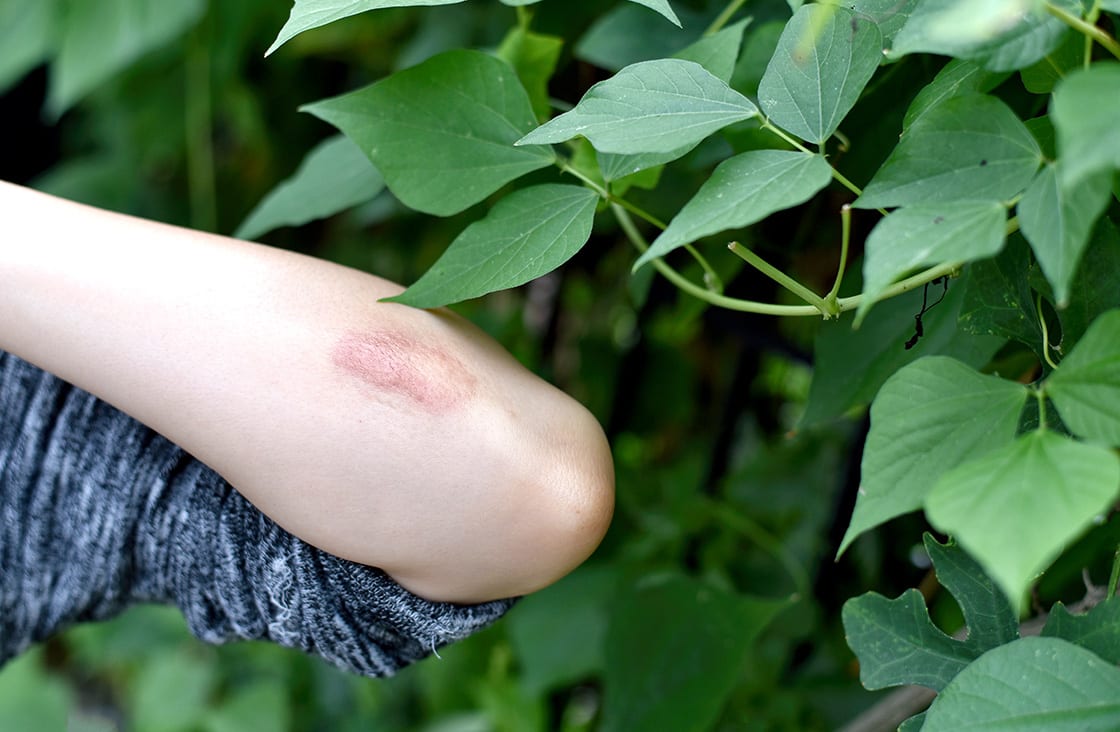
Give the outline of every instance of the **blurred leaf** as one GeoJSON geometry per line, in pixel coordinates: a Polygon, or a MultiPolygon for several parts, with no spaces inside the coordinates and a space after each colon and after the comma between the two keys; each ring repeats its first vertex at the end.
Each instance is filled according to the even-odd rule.
{"type": "Polygon", "coordinates": [[[865,318],[857,331],[852,328],[853,314],[847,313],[840,318],[822,324],[814,345],[814,371],[809,400],[799,428],[805,428],[840,416],[852,408],[870,403],[886,380],[905,365],[925,355],[943,355],[952,357],[972,367],[984,366],[1003,343],[1002,339],[972,336],[957,327],[957,319],[970,277],[967,270],[962,277],[952,280],[944,301],[923,315],[924,335],[909,351],[903,346],[915,331],[915,316],[921,308],[922,294],[917,291],[882,302],[865,318]]]}
{"type": "Polygon", "coordinates": [[[613,77],[591,87],[574,109],[555,118],[522,138],[517,145],[560,143],[578,136],[586,137],[598,151],[620,153],[665,153],[697,142],[728,125],[758,115],[755,105],[695,62],[673,59],[660,59],[628,66],[613,77]]]}
{"type": "Polygon", "coordinates": [[[562,265],[586,243],[590,236],[598,195],[585,187],[556,184],[543,184],[514,192],[497,203],[484,219],[472,224],[455,239],[440,259],[415,283],[403,293],[386,300],[423,308],[436,307],[478,297],[499,290],[521,285],[562,265]]]}
{"type": "Polygon", "coordinates": [[[1085,48],[1084,37],[1076,32],[1068,35],[1063,43],[1034,64],[1021,70],[1020,74],[1025,88],[1033,94],[1050,94],[1055,86],[1060,80],[1083,64],[1085,48]]]}
{"type": "Polygon", "coordinates": [[[831,168],[822,156],[807,153],[772,150],[749,151],[728,159],[719,164],[694,197],[687,203],[635,264],[635,268],[700,238],[730,229],[743,227],[764,219],[772,213],[798,205],[808,200],[831,181],[831,168]]]}
{"type": "Polygon", "coordinates": [[[191,730],[201,723],[207,711],[209,699],[217,683],[217,666],[211,659],[189,652],[185,647],[177,651],[154,655],[138,675],[129,700],[129,705],[135,730],[146,732],[174,732],[191,730]]]}
{"type": "Polygon", "coordinates": [[[1112,310],[1095,319],[1085,334],[1046,381],[1044,385],[1046,393],[1054,402],[1065,424],[1078,436],[1110,446],[1120,446],[1120,310],[1112,310]]]}
{"type": "Polygon", "coordinates": [[[849,544],[862,533],[886,521],[920,508],[941,474],[952,468],[1013,441],[1028,391],[1024,385],[980,373],[958,361],[944,357],[927,357],[903,367],[882,386],[871,408],[871,426],[863,453],[860,486],[852,519],[837,554],[843,553],[849,544]]]}
{"type": "Polygon", "coordinates": [[[1111,664],[1120,664],[1120,600],[1114,597],[1098,604],[1082,614],[1073,614],[1060,601],[1051,608],[1041,635],[1045,637],[1054,637],[1063,639],[1088,650],[1111,664]]]}
{"type": "Polygon", "coordinates": [[[853,205],[859,209],[970,200],[1008,200],[1026,188],[1042,161],[1038,143],[1011,109],[1001,100],[981,93],[947,98],[914,121],[903,135],[898,145],[853,205]]]}
{"type": "Polygon", "coordinates": [[[1120,230],[1106,217],[1099,222],[1071,285],[1071,299],[1069,305],[1058,313],[1062,324],[1061,350],[1067,353],[1076,345],[1094,319],[1106,310],[1120,307],[1120,289],[1115,284],[1120,281],[1120,230]]]}
{"type": "Polygon", "coordinates": [[[369,156],[394,194],[410,208],[437,215],[449,215],[464,210],[520,176],[551,164],[555,158],[548,148],[532,146],[515,147],[513,143],[536,124],[529,98],[512,68],[498,58],[476,51],[452,50],[357,91],[300,108],[339,128],[369,156]]]}
{"type": "Polygon", "coordinates": [[[614,604],[606,641],[606,668],[602,725],[603,732],[626,732],[649,729],[682,732],[708,730],[738,679],[748,650],[760,632],[788,602],[739,596],[685,577],[669,576],[622,592],[614,604]]]}
{"type": "Polygon", "coordinates": [[[0,48],[4,49],[0,56],[0,93],[5,90],[34,68],[46,60],[55,48],[59,22],[59,0],[38,0],[31,2],[24,0],[0,0],[0,48]]]}
{"type": "Polygon", "coordinates": [[[630,1],[651,9],[660,14],[677,26],[681,27],[681,22],[667,0],[630,0],[630,1]]]}
{"type": "Polygon", "coordinates": [[[497,55],[514,68],[531,101],[534,111],[538,118],[547,118],[551,108],[548,91],[548,84],[556,68],[564,43],[563,38],[535,33],[517,25],[508,33],[497,51],[497,55]]]}
{"type": "Polygon", "coordinates": [[[65,732],[73,703],[72,693],[65,683],[47,673],[42,666],[42,651],[31,651],[4,665],[0,674],[0,722],[5,730],[31,730],[47,732],[65,732]]]}
{"type": "MultiPolygon", "coordinates": [[[[994,71],[1011,71],[1029,66],[1053,51],[1070,31],[1062,22],[1046,13],[1032,0],[928,0],[919,4],[896,37],[890,55],[896,58],[907,54],[924,52],[975,60],[987,69],[994,71]]],[[[1059,0],[1059,4],[1079,14],[1078,0],[1059,0]]]]}
{"type": "Polygon", "coordinates": [[[1017,609],[1031,581],[1112,502],[1120,488],[1120,458],[1107,449],[1074,441],[1043,429],[1019,437],[1014,443],[962,464],[942,475],[926,499],[926,514],[933,526],[954,536],[999,584],[1017,609]]]}
{"type": "Polygon", "coordinates": [[[970,60],[951,59],[930,83],[922,87],[908,107],[903,124],[904,132],[915,122],[946,99],[974,93],[987,93],[1004,81],[1009,74],[990,72],[970,60]]]}
{"type": "Polygon", "coordinates": [[[989,201],[962,201],[953,203],[917,204],[897,209],[878,222],[867,238],[863,267],[864,279],[864,297],[857,311],[857,323],[861,320],[884,291],[901,276],[921,267],[959,262],[964,263],[993,256],[1004,246],[1007,211],[1002,203],[989,201]]]}
{"type": "Polygon", "coordinates": [[[972,557],[954,543],[940,544],[927,533],[922,539],[940,582],[958,603],[966,620],[967,636],[963,639],[952,638],[933,625],[920,592],[911,589],[893,601],[874,593],[868,593],[844,603],[842,618],[849,645],[859,658],[861,684],[872,690],[914,683],[940,692],[974,659],[990,649],[1019,638],[1017,617],[1001,592],[972,557]]]}
{"type": "Polygon", "coordinates": [[[206,732],[285,732],[291,728],[289,693],[283,684],[273,681],[258,681],[236,691],[219,705],[205,715],[201,725],[206,732]]]}
{"type": "Polygon", "coordinates": [[[901,29],[914,11],[920,0],[823,0],[822,4],[838,5],[871,19],[878,27],[885,42],[890,42],[901,29]]]}
{"type": "Polygon", "coordinates": [[[1027,637],[994,649],[980,658],[963,671],[936,698],[927,713],[922,732],[959,732],[964,729],[996,729],[1018,732],[1041,730],[1048,732],[1103,732],[1120,728],[1120,670],[1086,650],[1060,639],[1027,637]]]}
{"type": "Polygon", "coordinates": [[[201,18],[206,8],[206,0],[180,0],[169,3],[162,0],[104,0],[100,2],[67,2],[62,25],[59,50],[51,65],[51,82],[47,104],[50,113],[59,116],[77,101],[148,52],[164,46],[187,31],[201,18]]]}
{"type": "Polygon", "coordinates": [[[1070,299],[1070,286],[1075,274],[1083,251],[1087,245],[1095,223],[1107,206],[1110,198],[1111,175],[1103,171],[1082,178],[1075,184],[1067,188],[1059,182],[1062,177],[1058,171],[1064,164],[1060,161],[1056,164],[1046,164],[1018,203],[1017,211],[1023,235],[1030,242],[1036,258],[1052,287],[1059,307],[1064,307],[1070,299]]]}
{"type": "Polygon", "coordinates": [[[573,684],[602,673],[604,665],[603,645],[607,627],[609,600],[614,596],[620,573],[612,565],[598,566],[593,565],[580,568],[554,585],[521,600],[505,621],[522,671],[522,679],[529,691],[540,695],[559,686],[573,684]]]}
{"type": "Polygon", "coordinates": [[[323,141],[309,152],[293,176],[282,182],[265,197],[246,218],[233,235],[238,238],[253,240],[280,226],[296,226],[318,219],[327,217],[373,199],[384,189],[384,181],[361,150],[347,137],[339,135],[323,141]]]}
{"type": "Polygon", "coordinates": [[[267,57],[293,37],[308,30],[320,27],[344,18],[373,10],[397,7],[448,5],[464,1],[462,0],[295,0],[288,20],[282,28],[275,40],[265,53],[267,57]]]}
{"type": "Polygon", "coordinates": [[[1079,70],[1072,73],[1055,88],[1051,105],[1051,116],[1058,135],[1058,150],[1062,162],[1061,185],[1067,189],[1098,171],[1120,169],[1120,125],[1115,124],[1120,117],[1120,63],[1105,62],[1094,64],[1089,70],[1079,70]]]}
{"type": "MultiPolygon", "coordinates": [[[[698,39],[695,31],[683,31],[633,3],[620,3],[598,17],[575,45],[574,54],[576,58],[614,73],[633,63],[669,57],[698,39]]],[[[678,16],[685,28],[703,28],[710,18],[705,14],[692,11],[686,6],[679,9],[678,16]]]]}
{"type": "Polygon", "coordinates": [[[882,60],[882,36],[876,25],[844,8],[832,5],[812,4],[802,6],[788,22],[760,83],[758,93],[759,105],[770,120],[794,135],[819,144],[831,137],[855,103],[882,60]]]}

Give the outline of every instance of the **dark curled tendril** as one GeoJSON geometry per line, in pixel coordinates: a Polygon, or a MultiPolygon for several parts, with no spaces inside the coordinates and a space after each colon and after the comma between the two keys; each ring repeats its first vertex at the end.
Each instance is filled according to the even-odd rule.
{"type": "Polygon", "coordinates": [[[931,281],[926,283],[923,289],[923,301],[921,309],[919,313],[915,315],[915,333],[905,344],[905,349],[909,350],[915,347],[924,334],[923,316],[941,302],[947,294],[948,286],[948,276],[936,277],[931,281]],[[928,292],[930,284],[943,284],[943,290],[939,298],[935,301],[927,305],[928,299],[928,292]]]}

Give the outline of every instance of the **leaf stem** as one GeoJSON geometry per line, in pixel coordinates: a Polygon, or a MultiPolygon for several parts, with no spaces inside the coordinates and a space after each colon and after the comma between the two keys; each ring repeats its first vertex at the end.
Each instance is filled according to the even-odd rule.
{"type": "Polygon", "coordinates": [[[1118,584],[1120,584],[1120,546],[1118,546],[1114,559],[1108,585],[1107,598],[1111,599],[1115,596],[1118,584]]]}
{"type": "Polygon", "coordinates": [[[838,308],[838,295],[846,269],[849,250],[851,223],[851,208],[850,204],[844,204],[841,208],[842,236],[840,259],[835,280],[831,289],[824,299],[829,308],[838,308]]]}
{"type": "Polygon", "coordinates": [[[1042,307],[1042,297],[1040,293],[1036,295],[1036,307],[1043,340],[1042,348],[1045,361],[1052,369],[1057,370],[1058,366],[1052,359],[1050,355],[1050,349],[1048,328],[1042,307]]]}
{"type": "Polygon", "coordinates": [[[737,242],[732,242],[727,245],[730,250],[749,264],[780,285],[809,304],[818,309],[826,319],[840,312],[834,308],[830,309],[826,301],[793,278],[768,263],[755,253],[737,242]]]}
{"type": "MultiPolygon", "coordinates": [[[[769,131],[777,136],[798,150],[805,153],[812,154],[817,154],[810,150],[794,138],[786,133],[782,130],[766,120],[761,124],[761,128],[769,131]]],[[[853,183],[830,164],[833,178],[842,185],[858,197],[862,194],[862,189],[857,186],[853,183]]]]}
{"type": "Polygon", "coordinates": [[[1051,2],[1046,2],[1044,6],[1047,12],[1087,37],[1093,39],[1117,58],[1120,59],[1120,44],[1106,32],[1092,23],[1072,14],[1051,2]]]}
{"type": "Polygon", "coordinates": [[[713,35],[721,30],[730,20],[739,9],[745,4],[745,0],[731,0],[720,14],[704,32],[703,36],[708,36],[713,35]]]}

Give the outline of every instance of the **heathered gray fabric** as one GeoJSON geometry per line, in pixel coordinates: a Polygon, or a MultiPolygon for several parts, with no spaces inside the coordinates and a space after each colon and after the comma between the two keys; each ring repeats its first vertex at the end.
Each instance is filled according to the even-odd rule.
{"type": "Polygon", "coordinates": [[[7,353],[0,352],[0,665],[33,644],[74,623],[109,618],[135,602],[172,603],[182,611],[192,632],[206,642],[220,643],[236,639],[265,639],[317,655],[344,669],[368,676],[383,676],[493,622],[510,607],[510,600],[467,606],[428,602],[410,594],[377,569],[349,562],[309,546],[273,523],[210,469],[161,436],[103,402],[7,353]]]}

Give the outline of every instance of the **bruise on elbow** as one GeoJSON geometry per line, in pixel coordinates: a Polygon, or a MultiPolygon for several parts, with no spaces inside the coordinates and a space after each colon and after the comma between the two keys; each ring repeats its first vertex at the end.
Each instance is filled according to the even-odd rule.
{"type": "Polygon", "coordinates": [[[345,334],[337,341],[331,353],[331,359],[334,366],[373,390],[378,397],[394,395],[436,414],[458,406],[475,394],[476,379],[454,355],[399,332],[387,331],[352,331],[345,334]]]}

